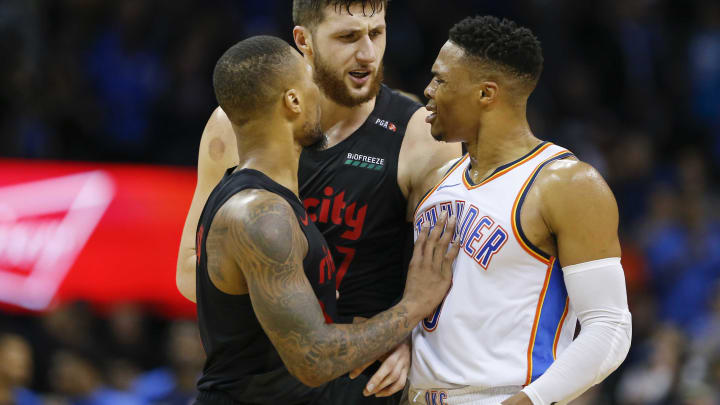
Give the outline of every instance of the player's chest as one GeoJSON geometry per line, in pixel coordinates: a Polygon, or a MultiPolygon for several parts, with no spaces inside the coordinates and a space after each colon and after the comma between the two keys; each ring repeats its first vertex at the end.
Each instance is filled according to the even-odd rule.
{"type": "Polygon", "coordinates": [[[373,144],[371,138],[364,142],[347,145],[340,150],[331,150],[326,153],[316,154],[304,153],[301,157],[298,177],[300,188],[300,195],[306,209],[315,223],[322,224],[331,222],[336,225],[355,220],[362,210],[374,209],[384,211],[398,205],[397,162],[398,153],[391,145],[373,144]]]}
{"type": "Polygon", "coordinates": [[[502,257],[508,243],[514,240],[512,220],[512,207],[508,207],[504,202],[497,201],[488,193],[465,189],[463,185],[450,182],[445,182],[435,189],[428,199],[424,201],[416,212],[414,220],[414,230],[416,238],[423,226],[434,227],[440,217],[443,213],[456,216],[456,226],[454,230],[454,239],[460,241],[461,249],[459,254],[482,269],[487,270],[491,265],[503,261],[502,257]]]}

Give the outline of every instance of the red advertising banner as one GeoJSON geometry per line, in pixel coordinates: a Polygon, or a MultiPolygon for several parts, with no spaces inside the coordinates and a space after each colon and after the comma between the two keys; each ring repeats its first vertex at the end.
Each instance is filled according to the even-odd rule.
{"type": "Polygon", "coordinates": [[[108,164],[14,160],[0,160],[0,306],[5,310],[21,308],[34,311],[42,311],[55,304],[67,301],[84,300],[100,306],[129,301],[145,302],[167,316],[194,316],[195,306],[181,296],[174,285],[177,251],[185,216],[191,200],[195,184],[194,169],[143,165],[108,164]]]}

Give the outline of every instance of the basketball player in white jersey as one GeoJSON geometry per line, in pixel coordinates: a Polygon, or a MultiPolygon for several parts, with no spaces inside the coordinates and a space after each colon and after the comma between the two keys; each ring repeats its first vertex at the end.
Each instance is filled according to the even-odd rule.
{"type": "Polygon", "coordinates": [[[469,154],[449,164],[427,179],[428,194],[418,204],[415,216],[416,233],[426,222],[432,226],[443,211],[457,215],[455,237],[460,239],[461,249],[454,266],[453,284],[444,302],[413,331],[413,352],[410,376],[409,400],[411,404],[542,404],[565,403],[601,381],[621,364],[630,348],[631,324],[617,234],[618,212],[614,196],[598,172],[565,149],[534,137],[526,119],[526,104],[542,70],[543,60],[540,43],[529,30],[509,21],[487,16],[465,19],[450,30],[450,39],[442,48],[432,70],[434,77],[426,90],[433,136],[440,141],[465,143],[469,154]],[[579,335],[573,340],[577,319],[582,326],[579,335]]]}

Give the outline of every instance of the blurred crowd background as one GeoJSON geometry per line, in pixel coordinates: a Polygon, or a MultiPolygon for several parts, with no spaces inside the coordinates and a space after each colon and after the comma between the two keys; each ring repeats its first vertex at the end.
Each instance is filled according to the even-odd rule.
{"type": "MultiPolygon", "coordinates": [[[[388,44],[385,56],[386,84],[421,96],[430,76],[429,69],[452,24],[471,14],[491,14],[512,19],[531,28],[544,44],[545,68],[538,88],[529,101],[529,121],[538,137],[563,145],[600,170],[614,191],[620,208],[623,258],[634,325],[632,350],[624,364],[601,385],[577,400],[575,404],[647,404],[720,405],[720,211],[718,167],[720,160],[720,3],[716,0],[608,0],[595,2],[571,0],[392,0],[388,17],[388,44]]],[[[249,35],[272,34],[291,41],[291,2],[287,0],[2,0],[0,12],[0,156],[17,158],[138,162],[194,166],[202,128],[215,106],[211,83],[212,67],[224,50],[249,35]]],[[[0,403],[37,404],[186,404],[194,393],[194,382],[202,366],[203,354],[193,320],[168,320],[144,309],[142,303],[119,303],[117,307],[100,312],[81,301],[34,315],[0,314],[0,403]]]]}

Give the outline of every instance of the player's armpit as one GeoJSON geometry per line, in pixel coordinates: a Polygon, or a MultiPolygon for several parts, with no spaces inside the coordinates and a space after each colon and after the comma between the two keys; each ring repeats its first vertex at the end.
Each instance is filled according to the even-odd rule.
{"type": "Polygon", "coordinates": [[[557,242],[557,254],[562,267],[604,258],[620,256],[620,246],[618,238],[618,211],[617,204],[612,192],[602,177],[591,165],[575,160],[560,160],[543,170],[541,186],[541,213],[547,225],[557,242]]]}
{"type": "Polygon", "coordinates": [[[176,282],[179,292],[190,301],[196,302],[195,277],[196,255],[196,229],[203,208],[211,192],[221,179],[226,169],[238,163],[236,140],[230,123],[223,111],[218,107],[211,116],[203,132],[199,148],[197,182],[193,197],[183,229],[178,255],[176,270],[176,282]]]}

